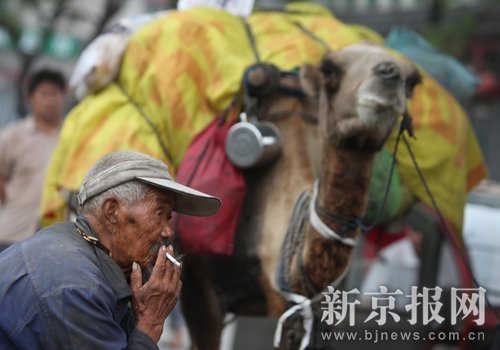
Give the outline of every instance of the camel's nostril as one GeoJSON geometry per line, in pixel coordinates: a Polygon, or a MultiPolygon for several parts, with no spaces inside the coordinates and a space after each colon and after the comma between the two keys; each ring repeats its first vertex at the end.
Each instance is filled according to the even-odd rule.
{"type": "Polygon", "coordinates": [[[385,80],[394,80],[399,78],[400,77],[400,73],[399,69],[395,63],[391,62],[382,62],[375,66],[374,69],[375,74],[376,74],[381,78],[385,80]]]}

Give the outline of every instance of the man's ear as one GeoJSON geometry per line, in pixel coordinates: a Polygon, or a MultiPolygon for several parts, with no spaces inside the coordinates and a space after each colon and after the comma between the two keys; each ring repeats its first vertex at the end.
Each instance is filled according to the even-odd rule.
{"type": "Polygon", "coordinates": [[[107,223],[116,224],[118,221],[118,210],[119,204],[116,198],[108,198],[103,201],[101,211],[102,209],[102,214],[107,223]]]}

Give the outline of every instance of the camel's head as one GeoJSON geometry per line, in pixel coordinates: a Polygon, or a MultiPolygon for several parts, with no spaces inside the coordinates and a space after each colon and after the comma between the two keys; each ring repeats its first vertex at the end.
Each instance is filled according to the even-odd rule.
{"type": "Polygon", "coordinates": [[[376,150],[382,146],[399,117],[405,111],[406,102],[421,79],[417,69],[412,63],[392,56],[382,48],[369,44],[356,44],[335,52],[328,53],[317,66],[305,65],[301,70],[301,82],[304,89],[313,98],[318,101],[320,128],[330,145],[337,147],[376,150]]]}

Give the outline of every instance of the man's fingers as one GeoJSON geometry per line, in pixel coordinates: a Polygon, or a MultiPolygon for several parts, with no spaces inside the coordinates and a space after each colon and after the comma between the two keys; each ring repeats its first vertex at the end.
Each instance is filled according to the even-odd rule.
{"type": "Polygon", "coordinates": [[[170,268],[171,268],[166,274],[166,278],[168,278],[170,282],[174,284],[174,287],[182,280],[180,279],[181,275],[181,268],[178,267],[172,263],[171,264],[170,268]]]}
{"type": "Polygon", "coordinates": [[[172,244],[168,245],[167,250],[167,252],[173,256],[174,255],[174,251],[172,245],[170,245],[172,244]]]}
{"type": "Polygon", "coordinates": [[[158,252],[157,258],[150,278],[150,282],[152,280],[161,279],[163,276],[165,272],[166,266],[166,260],[165,255],[167,250],[165,246],[161,246],[158,252]]]}
{"type": "MultiPolygon", "coordinates": [[[[167,269],[165,275],[166,279],[171,280],[174,278],[174,274],[181,271],[180,267],[178,266],[173,262],[166,258],[167,262],[167,269]]],[[[174,253],[172,245],[169,245],[166,250],[172,257],[174,257],[174,253]]]]}
{"type": "Polygon", "coordinates": [[[130,278],[130,283],[132,291],[136,291],[142,287],[142,275],[140,265],[135,262],[133,262],[132,270],[130,278]]]}

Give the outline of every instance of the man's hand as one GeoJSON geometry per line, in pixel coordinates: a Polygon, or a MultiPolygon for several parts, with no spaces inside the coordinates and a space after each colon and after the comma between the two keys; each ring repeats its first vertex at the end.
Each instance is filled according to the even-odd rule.
{"type": "Polygon", "coordinates": [[[162,333],[164,321],[176,304],[178,300],[182,284],[180,279],[181,269],[175,265],[166,258],[166,252],[174,254],[172,247],[167,248],[163,247],[159,249],[158,256],[149,281],[142,285],[142,278],[141,269],[137,263],[134,263],[130,282],[133,294],[132,305],[138,320],[136,328],[147,334],[156,342],[158,342],[162,333]]]}

